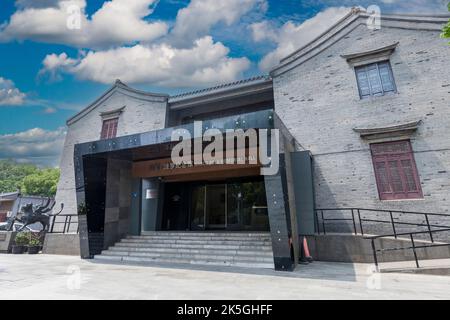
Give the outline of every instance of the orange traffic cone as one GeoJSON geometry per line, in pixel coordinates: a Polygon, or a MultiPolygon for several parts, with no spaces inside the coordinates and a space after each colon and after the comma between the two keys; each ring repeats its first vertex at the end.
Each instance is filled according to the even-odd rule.
{"type": "Polygon", "coordinates": [[[303,237],[303,246],[305,258],[308,262],[313,262],[313,259],[311,255],[310,254],[306,237],[303,237]]]}
{"type": "Polygon", "coordinates": [[[300,246],[300,256],[299,263],[304,264],[308,264],[314,261],[310,255],[306,237],[303,237],[303,241],[302,239],[300,246]]]}

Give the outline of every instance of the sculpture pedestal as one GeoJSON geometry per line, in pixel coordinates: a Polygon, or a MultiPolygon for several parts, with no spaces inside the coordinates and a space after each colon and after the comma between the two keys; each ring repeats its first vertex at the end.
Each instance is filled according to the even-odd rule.
{"type": "Polygon", "coordinates": [[[14,243],[15,237],[17,233],[18,232],[8,231],[0,231],[0,253],[9,253],[11,250],[12,246],[14,243]]]}

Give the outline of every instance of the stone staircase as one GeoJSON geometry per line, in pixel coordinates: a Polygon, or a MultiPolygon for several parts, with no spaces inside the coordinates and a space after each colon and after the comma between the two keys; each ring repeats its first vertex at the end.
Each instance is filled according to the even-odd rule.
{"type": "Polygon", "coordinates": [[[271,238],[270,233],[228,232],[170,232],[157,231],[153,232],[146,232],[139,236],[129,236],[94,257],[95,260],[140,263],[183,264],[264,268],[274,268],[271,238]]]}

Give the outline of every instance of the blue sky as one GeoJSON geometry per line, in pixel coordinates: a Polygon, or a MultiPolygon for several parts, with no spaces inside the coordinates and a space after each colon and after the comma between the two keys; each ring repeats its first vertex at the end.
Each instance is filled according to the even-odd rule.
{"type": "Polygon", "coordinates": [[[65,130],[65,120],[101,95],[117,78],[134,87],[155,92],[174,93],[212,85],[268,72],[277,61],[321,32],[346,13],[353,6],[367,7],[373,4],[380,5],[382,12],[415,13],[445,13],[447,0],[373,0],[369,1],[333,0],[226,0],[222,1],[210,0],[86,0],[1,0],[0,5],[0,158],[12,158],[44,165],[57,165],[65,130]],[[81,12],[79,20],[72,20],[72,30],[67,25],[67,19],[78,17],[73,5],[81,12]],[[80,29],[75,22],[80,20],[80,29]]]}

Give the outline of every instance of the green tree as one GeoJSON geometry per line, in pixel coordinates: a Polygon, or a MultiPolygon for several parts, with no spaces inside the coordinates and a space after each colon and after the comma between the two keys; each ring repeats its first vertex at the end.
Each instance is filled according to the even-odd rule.
{"type": "Polygon", "coordinates": [[[24,177],[22,184],[22,193],[29,195],[35,195],[52,197],[55,196],[58,182],[59,181],[60,173],[59,169],[48,168],[50,169],[43,169],[31,174],[24,177]]]}
{"type": "MultiPolygon", "coordinates": [[[[450,38],[450,19],[449,21],[445,27],[444,26],[443,33],[441,34],[442,38],[450,38]]],[[[450,12],[450,1],[448,4],[448,9],[450,12]]]]}
{"type": "Polygon", "coordinates": [[[22,193],[28,195],[51,196],[55,196],[60,173],[59,174],[59,169],[49,169],[51,168],[41,169],[32,164],[24,164],[18,163],[12,160],[0,160],[0,193],[15,192],[20,188],[22,193]]]}
{"type": "Polygon", "coordinates": [[[14,192],[22,186],[22,182],[25,177],[32,174],[36,173],[39,169],[35,165],[27,164],[20,164],[15,162],[11,160],[0,160],[0,193],[14,192]]]}

